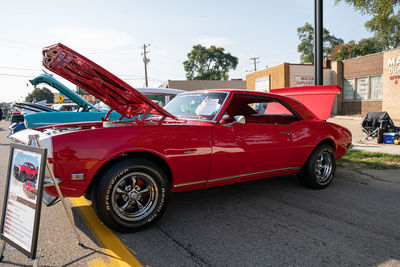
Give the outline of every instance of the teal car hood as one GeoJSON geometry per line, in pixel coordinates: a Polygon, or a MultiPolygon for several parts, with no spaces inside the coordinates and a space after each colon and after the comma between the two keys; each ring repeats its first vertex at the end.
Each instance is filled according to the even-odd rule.
{"type": "Polygon", "coordinates": [[[83,108],[82,112],[83,111],[87,111],[90,109],[97,111],[100,111],[96,108],[89,102],[84,99],[76,93],[55,79],[49,75],[47,74],[42,74],[37,77],[29,81],[34,86],[39,85],[37,84],[43,83],[47,84],[58,90],[61,93],[83,108]]]}

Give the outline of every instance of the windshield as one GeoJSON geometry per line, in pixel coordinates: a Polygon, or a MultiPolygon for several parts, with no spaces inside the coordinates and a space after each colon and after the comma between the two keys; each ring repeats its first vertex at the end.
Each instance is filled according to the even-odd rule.
{"type": "Polygon", "coordinates": [[[213,120],[215,118],[223,104],[227,96],[227,92],[196,92],[192,93],[186,93],[178,95],[165,106],[164,109],[173,115],[179,117],[187,119],[209,120],[213,120]]]}

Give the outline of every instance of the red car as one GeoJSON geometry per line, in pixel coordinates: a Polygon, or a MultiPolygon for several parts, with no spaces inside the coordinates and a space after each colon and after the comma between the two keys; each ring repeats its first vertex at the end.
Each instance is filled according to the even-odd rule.
{"type": "Polygon", "coordinates": [[[35,183],[30,181],[28,181],[23,184],[23,190],[27,197],[31,199],[35,199],[35,198],[37,194],[37,189],[35,183]]]}
{"type": "Polygon", "coordinates": [[[14,173],[17,179],[18,179],[23,182],[25,182],[27,179],[30,180],[36,181],[38,173],[36,168],[32,163],[26,162],[22,165],[14,165],[14,173]]]}
{"type": "MultiPolygon", "coordinates": [[[[81,87],[104,102],[114,110],[129,118],[142,113],[141,118],[130,122],[112,121],[106,117],[100,122],[68,124],[38,129],[43,143],[49,150],[48,154],[56,177],[62,180],[59,184],[64,195],[70,197],[89,196],[97,214],[106,225],[118,231],[135,231],[149,226],[159,219],[166,208],[169,193],[218,186],[289,174],[298,174],[300,184],[316,189],[322,189],[330,184],[335,173],[336,161],[345,154],[351,143],[351,133],[345,128],[325,121],[330,113],[334,97],[341,90],[335,86],[326,86],[275,90],[275,94],[244,90],[232,90],[226,89],[197,91],[180,94],[163,108],[149,100],[129,85],[88,59],[61,44],[57,44],[43,49],[45,67],[81,87]]],[[[34,130],[24,130],[11,137],[26,142],[26,137],[34,130]]],[[[46,187],[47,193],[56,195],[55,187],[46,187]]]]}

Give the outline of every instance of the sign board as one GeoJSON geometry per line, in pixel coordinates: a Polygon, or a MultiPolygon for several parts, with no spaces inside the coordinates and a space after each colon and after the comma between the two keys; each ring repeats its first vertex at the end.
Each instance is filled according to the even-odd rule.
{"type": "Polygon", "coordinates": [[[59,104],[63,104],[62,103],[64,99],[65,98],[61,95],[60,94],[57,98],[57,99],[59,102],[59,104]]]}
{"type": "Polygon", "coordinates": [[[368,99],[368,77],[363,77],[365,78],[357,78],[356,81],[356,99],[368,99]]]}
{"type": "Polygon", "coordinates": [[[260,78],[256,79],[255,80],[255,91],[268,92],[270,91],[270,77],[268,76],[260,78]]]}
{"type": "Polygon", "coordinates": [[[315,77],[312,75],[296,75],[294,76],[295,80],[295,85],[293,86],[314,86],[315,84],[315,77]]]}
{"type": "Polygon", "coordinates": [[[355,89],[354,91],[355,85],[355,80],[353,79],[344,79],[343,82],[342,90],[343,100],[354,100],[354,95],[355,89]]]}
{"type": "Polygon", "coordinates": [[[10,153],[4,198],[1,225],[1,238],[27,256],[32,259],[36,259],[36,252],[38,236],[41,206],[43,190],[43,179],[45,171],[46,154],[47,150],[42,148],[34,147],[12,143],[10,146],[10,153]]]}

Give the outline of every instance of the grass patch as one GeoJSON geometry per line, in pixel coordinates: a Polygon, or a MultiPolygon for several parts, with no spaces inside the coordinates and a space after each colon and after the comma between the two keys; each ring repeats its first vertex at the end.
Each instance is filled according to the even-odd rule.
{"type": "Polygon", "coordinates": [[[377,152],[370,152],[355,150],[349,150],[347,151],[346,155],[341,158],[336,164],[340,167],[354,169],[362,169],[366,168],[371,169],[393,169],[400,168],[400,155],[395,155],[377,152]]]}

